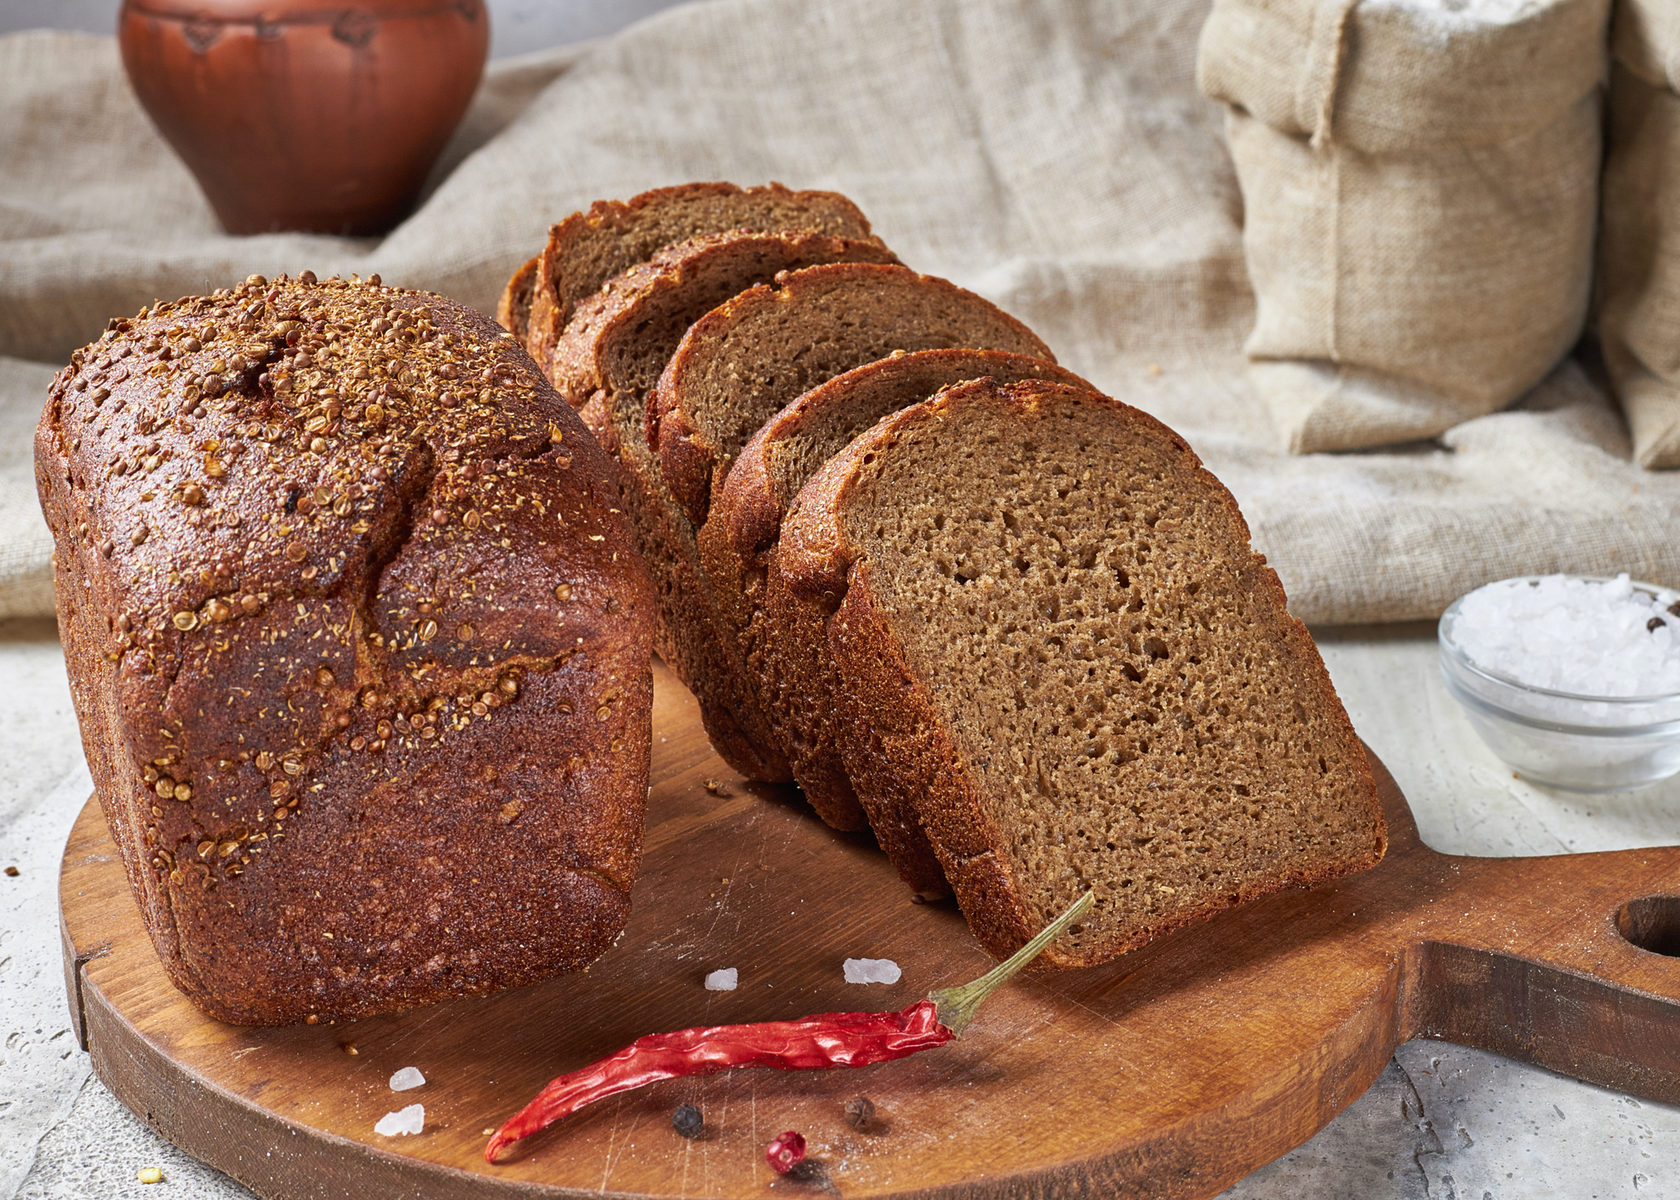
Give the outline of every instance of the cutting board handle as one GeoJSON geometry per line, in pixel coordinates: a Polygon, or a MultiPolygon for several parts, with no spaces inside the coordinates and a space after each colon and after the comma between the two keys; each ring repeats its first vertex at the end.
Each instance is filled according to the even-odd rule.
{"type": "Polygon", "coordinates": [[[1429,911],[1428,928],[1422,929],[1414,995],[1414,1033],[1485,1048],[1606,1086],[1672,1103],[1680,1102],[1680,848],[1668,848],[1520,859],[1449,859],[1456,883],[1429,911]]]}

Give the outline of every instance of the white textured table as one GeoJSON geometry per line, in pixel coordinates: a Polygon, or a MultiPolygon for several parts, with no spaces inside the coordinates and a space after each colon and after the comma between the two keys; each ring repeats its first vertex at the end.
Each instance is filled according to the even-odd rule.
{"type": "MultiPolygon", "coordinates": [[[[91,1077],[87,1057],[76,1048],[63,998],[55,897],[62,841],[90,790],[57,645],[50,623],[0,624],[0,866],[17,866],[18,876],[0,876],[0,1199],[138,1196],[153,1200],[247,1196],[243,1188],[163,1142],[91,1077]],[[138,1184],[134,1173],[148,1164],[163,1168],[168,1190],[138,1184]]],[[[1378,1083],[1308,1144],[1228,1191],[1226,1200],[1464,1200],[1680,1198],[1680,1109],[1635,1100],[1483,1053],[1434,1041],[1405,1044],[1378,1083]]],[[[1476,739],[1438,681],[1431,626],[1320,632],[1320,645],[1355,725],[1391,770],[1411,802],[1425,841],[1443,851],[1491,855],[1545,854],[1668,844],[1680,839],[1680,781],[1631,794],[1587,798],[1543,791],[1518,782],[1476,739]]]]}

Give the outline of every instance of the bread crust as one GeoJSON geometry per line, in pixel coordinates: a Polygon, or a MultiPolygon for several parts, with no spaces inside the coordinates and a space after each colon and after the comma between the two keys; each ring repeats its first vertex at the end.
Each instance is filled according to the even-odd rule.
{"type": "Polygon", "coordinates": [[[675,345],[695,319],[740,290],[782,272],[833,260],[896,261],[879,239],[850,239],[806,232],[703,235],[660,251],[652,260],[632,267],[580,304],[550,359],[550,375],[558,389],[579,407],[581,417],[606,451],[616,456],[622,483],[621,503],[654,578],[657,601],[656,648],[700,701],[707,734],[723,760],[747,778],[774,782],[791,779],[788,764],[756,692],[750,688],[734,640],[725,636],[702,576],[694,528],[672,498],[639,428],[646,397],[666,359],[649,344],[675,345]],[[652,379],[640,379],[650,353],[655,360],[652,379]]]}
{"type": "Polygon", "coordinates": [[[823,698],[837,694],[837,682],[823,677],[833,660],[822,651],[826,640],[820,614],[784,595],[773,567],[782,520],[795,495],[771,464],[796,439],[821,433],[824,423],[860,403],[880,416],[924,399],[948,384],[983,376],[1011,379],[1041,377],[1086,386],[1078,377],[1046,360],[994,350],[932,349],[897,355],[850,370],[805,393],[762,426],[733,464],[698,536],[702,566],[725,627],[739,640],[750,678],[758,687],[786,748],[795,780],[824,819],[840,828],[874,825],[884,849],[903,878],[919,894],[946,892],[942,871],[914,820],[889,810],[866,812],[846,773],[832,729],[836,721],[823,698]]]}
{"type": "MultiPolygon", "coordinates": [[[[827,645],[842,685],[837,701],[844,723],[839,732],[847,770],[859,790],[885,792],[884,804],[915,813],[977,938],[995,956],[1013,952],[1040,923],[1005,852],[1003,832],[994,827],[958,749],[924,682],[911,667],[872,581],[869,558],[847,532],[843,513],[867,466],[920,428],[946,420],[959,420],[976,405],[1002,405],[1025,421],[1042,404],[1064,394],[1108,404],[1139,434],[1166,446],[1201,486],[1213,488],[1245,539],[1249,530],[1231,497],[1177,434],[1148,415],[1093,392],[1035,380],[1002,387],[983,380],[946,389],[928,401],[884,419],[810,480],[784,520],[777,562],[792,597],[833,614],[826,623],[827,645]]],[[[1366,803],[1373,840],[1369,853],[1332,871],[1255,878],[1232,895],[1142,927],[1082,955],[1051,947],[1043,956],[1049,964],[1068,967],[1092,965],[1227,908],[1293,886],[1310,885],[1376,864],[1386,849],[1386,829],[1368,763],[1305,627],[1288,615],[1282,585],[1261,556],[1251,553],[1243,576],[1279,617],[1273,632],[1305,684],[1330,701],[1337,753],[1346,756],[1366,803]]]]}
{"type": "Polygon", "coordinates": [[[520,266],[511,276],[498,302],[496,316],[497,323],[511,333],[520,344],[524,344],[529,321],[540,257],[533,257],[520,266]]]}
{"type": "Polygon", "coordinates": [[[358,1016],[525,984],[591,962],[622,929],[639,860],[650,737],[652,590],[614,505],[617,485],[607,460],[515,341],[481,315],[437,296],[303,274],[160,305],[113,326],[55,379],[34,443],[40,499],[54,538],[60,631],[89,766],[147,928],[170,978],[211,1016],[246,1025],[358,1016]]]}
{"type": "Polygon", "coordinates": [[[871,236],[870,223],[848,198],[829,191],[794,191],[778,183],[744,189],[728,182],[698,182],[650,190],[625,201],[597,201],[587,211],[574,213],[552,226],[541,254],[525,337],[527,348],[538,365],[544,366],[571,321],[576,305],[611,278],[667,246],[698,235],[734,231],[767,232],[798,229],[861,239],[871,236]]]}

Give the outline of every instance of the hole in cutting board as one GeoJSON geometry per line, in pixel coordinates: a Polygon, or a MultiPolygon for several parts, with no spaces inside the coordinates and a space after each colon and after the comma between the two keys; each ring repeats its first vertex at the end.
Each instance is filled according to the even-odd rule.
{"type": "Polygon", "coordinates": [[[1620,909],[1616,918],[1617,929],[1624,938],[1637,947],[1655,953],[1671,957],[1680,957],[1680,896],[1650,896],[1629,902],[1620,909]]]}

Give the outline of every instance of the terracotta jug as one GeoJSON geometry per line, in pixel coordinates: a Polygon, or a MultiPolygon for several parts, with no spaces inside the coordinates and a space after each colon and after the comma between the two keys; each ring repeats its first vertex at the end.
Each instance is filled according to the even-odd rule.
{"type": "Polygon", "coordinates": [[[124,0],[118,20],[123,61],[135,91],[159,129],[192,170],[225,230],[238,234],[282,229],[365,235],[387,230],[411,210],[431,166],[462,116],[482,75],[489,44],[489,19],[482,0],[368,0],[357,6],[338,0],[124,0]]]}

